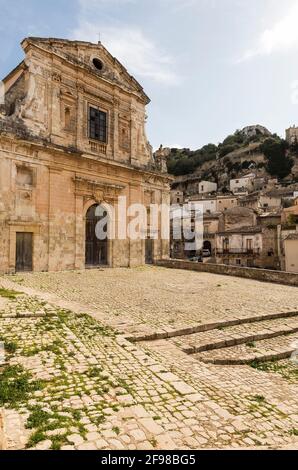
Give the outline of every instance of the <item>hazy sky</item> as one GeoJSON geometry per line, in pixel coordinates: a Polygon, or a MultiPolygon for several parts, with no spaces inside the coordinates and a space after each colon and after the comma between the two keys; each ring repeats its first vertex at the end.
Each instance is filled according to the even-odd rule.
{"type": "Polygon", "coordinates": [[[99,34],[102,42],[128,69],[141,83],[152,101],[148,108],[148,137],[154,147],[161,145],[197,148],[209,142],[218,143],[228,134],[247,125],[259,123],[283,136],[285,128],[298,122],[298,0],[53,0],[49,1],[31,0],[0,0],[0,77],[4,76],[24,57],[18,42],[26,36],[60,37],[98,42],[99,34]]]}

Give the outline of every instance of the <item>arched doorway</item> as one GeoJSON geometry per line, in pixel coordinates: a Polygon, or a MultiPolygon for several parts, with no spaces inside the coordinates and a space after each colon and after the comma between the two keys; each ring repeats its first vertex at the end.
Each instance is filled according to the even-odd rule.
{"type": "Polygon", "coordinates": [[[209,250],[210,254],[212,253],[212,246],[211,242],[206,240],[205,242],[204,240],[203,246],[203,250],[209,250]]]}
{"type": "MultiPolygon", "coordinates": [[[[86,254],[85,258],[86,266],[93,266],[108,265],[108,237],[106,236],[104,240],[99,239],[96,234],[96,227],[98,222],[107,216],[107,212],[104,210],[101,216],[96,215],[97,204],[93,204],[88,210],[86,214],[86,254]]],[[[107,233],[107,223],[104,227],[104,232],[107,233]]]]}

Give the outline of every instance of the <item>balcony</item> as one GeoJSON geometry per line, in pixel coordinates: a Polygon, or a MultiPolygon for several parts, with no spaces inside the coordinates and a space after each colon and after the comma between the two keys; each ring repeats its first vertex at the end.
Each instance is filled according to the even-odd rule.
{"type": "Polygon", "coordinates": [[[92,152],[99,154],[106,155],[107,151],[107,146],[105,143],[101,143],[90,141],[89,142],[90,148],[92,152]]]}
{"type": "Polygon", "coordinates": [[[259,255],[260,253],[260,249],[255,249],[237,248],[230,248],[226,249],[217,249],[216,251],[217,255],[246,255],[250,256],[255,255],[259,255]]]}

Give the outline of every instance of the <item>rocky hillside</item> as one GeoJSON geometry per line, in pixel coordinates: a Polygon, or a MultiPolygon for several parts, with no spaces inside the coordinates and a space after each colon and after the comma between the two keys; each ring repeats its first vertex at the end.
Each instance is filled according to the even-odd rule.
{"type": "Polygon", "coordinates": [[[261,176],[278,177],[279,179],[294,180],[298,181],[298,150],[297,145],[290,147],[285,140],[282,139],[275,134],[271,134],[265,127],[258,125],[253,126],[248,126],[241,130],[236,131],[233,135],[229,135],[223,142],[217,145],[211,144],[206,145],[199,149],[193,151],[189,149],[171,149],[168,158],[168,172],[176,176],[194,175],[203,179],[217,182],[221,188],[227,187],[230,179],[239,177],[249,172],[253,171],[261,176]]]}

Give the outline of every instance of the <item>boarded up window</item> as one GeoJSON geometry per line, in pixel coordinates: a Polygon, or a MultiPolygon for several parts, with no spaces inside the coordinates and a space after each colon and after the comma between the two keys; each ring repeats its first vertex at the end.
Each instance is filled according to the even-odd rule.
{"type": "Polygon", "coordinates": [[[25,167],[17,167],[17,176],[16,181],[18,186],[33,186],[33,170],[29,168],[25,167]]]}
{"type": "Polygon", "coordinates": [[[71,111],[69,107],[66,107],[65,110],[65,129],[68,130],[71,128],[71,111]]]}

